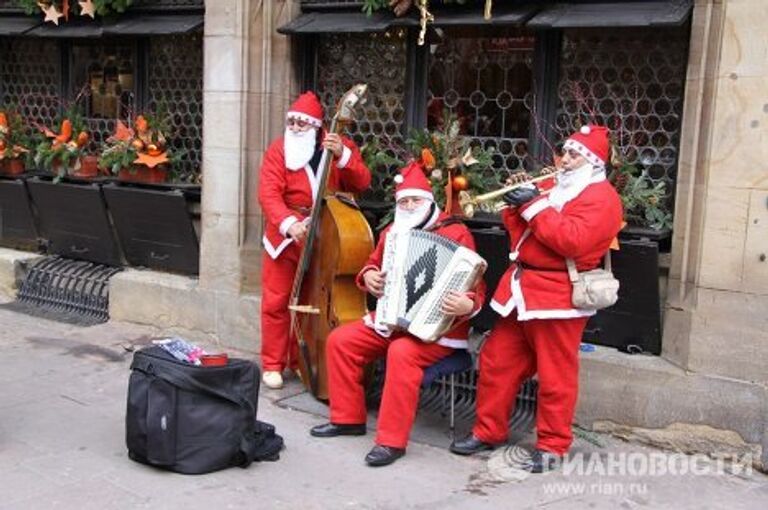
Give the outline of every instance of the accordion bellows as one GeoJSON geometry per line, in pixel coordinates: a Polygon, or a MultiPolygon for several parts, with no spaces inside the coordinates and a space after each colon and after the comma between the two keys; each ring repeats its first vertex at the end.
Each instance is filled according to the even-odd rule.
{"type": "Polygon", "coordinates": [[[474,287],[485,271],[487,264],[485,260],[472,250],[440,235],[421,230],[411,230],[398,233],[390,231],[385,242],[382,265],[386,281],[383,296],[377,301],[375,327],[379,329],[404,330],[426,342],[434,342],[452,327],[455,317],[445,315],[441,310],[443,298],[449,290],[464,292],[474,287]]]}

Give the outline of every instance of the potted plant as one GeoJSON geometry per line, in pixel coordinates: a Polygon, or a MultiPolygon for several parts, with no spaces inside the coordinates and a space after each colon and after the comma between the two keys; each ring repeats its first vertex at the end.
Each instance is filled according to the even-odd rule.
{"type": "Polygon", "coordinates": [[[62,117],[58,133],[44,127],[40,129],[46,138],[35,147],[34,161],[37,166],[54,174],[56,183],[66,175],[81,177],[94,176],[87,174],[92,173],[93,158],[88,158],[87,146],[90,139],[84,120],[76,111],[70,110],[62,117]]]}
{"type": "Polygon", "coordinates": [[[24,172],[26,168],[25,160],[29,152],[29,141],[28,129],[24,124],[22,117],[16,112],[10,109],[0,110],[0,173],[8,175],[18,175],[24,172]]]}
{"type": "Polygon", "coordinates": [[[159,116],[139,115],[135,119],[133,129],[118,121],[115,134],[108,139],[99,161],[101,166],[107,169],[121,180],[136,182],[161,183],[167,180],[169,171],[180,159],[182,154],[178,152],[172,153],[167,146],[167,141],[165,136],[166,128],[159,116]]]}
{"type": "Polygon", "coordinates": [[[614,170],[609,177],[619,193],[622,201],[625,219],[630,226],[646,229],[661,233],[670,231],[672,227],[672,214],[664,206],[666,194],[666,183],[662,181],[654,183],[650,178],[647,172],[634,165],[624,163],[614,170]]]}
{"type": "MultiPolygon", "coordinates": [[[[405,143],[407,150],[392,146],[382,149],[377,141],[370,142],[362,147],[362,154],[367,164],[374,173],[388,172],[392,166],[402,166],[407,159],[418,159],[426,171],[431,184],[436,202],[448,213],[456,215],[464,215],[457,198],[460,192],[482,193],[498,188],[499,182],[492,172],[487,171],[491,166],[493,159],[493,152],[477,146],[472,146],[470,139],[460,134],[460,121],[446,110],[440,128],[433,130],[412,130],[405,143]]],[[[390,188],[395,184],[379,175],[378,182],[389,182],[384,194],[385,201],[392,202],[394,194],[390,188]]],[[[382,225],[392,220],[391,212],[382,219],[382,225]]]]}

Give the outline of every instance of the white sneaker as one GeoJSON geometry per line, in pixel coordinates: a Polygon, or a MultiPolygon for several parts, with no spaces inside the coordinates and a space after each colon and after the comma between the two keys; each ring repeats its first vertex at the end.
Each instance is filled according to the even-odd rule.
{"type": "Polygon", "coordinates": [[[264,371],[262,378],[263,383],[270,389],[279,389],[283,387],[283,379],[281,373],[277,371],[264,371]]]}

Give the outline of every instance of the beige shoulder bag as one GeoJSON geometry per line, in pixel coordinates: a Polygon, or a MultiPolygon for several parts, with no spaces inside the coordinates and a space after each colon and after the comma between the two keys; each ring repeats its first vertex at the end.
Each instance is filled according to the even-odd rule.
{"type": "Polygon", "coordinates": [[[575,308],[587,310],[597,310],[609,307],[616,303],[618,298],[619,282],[612,274],[611,267],[610,248],[604,257],[604,268],[597,268],[589,271],[578,273],[574,260],[570,258],[566,259],[569,277],[573,287],[572,296],[572,303],[575,308]]]}

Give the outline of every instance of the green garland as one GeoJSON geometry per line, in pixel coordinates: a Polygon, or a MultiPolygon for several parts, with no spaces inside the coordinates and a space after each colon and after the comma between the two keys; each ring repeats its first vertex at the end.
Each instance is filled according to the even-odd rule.
{"type": "MultiPolygon", "coordinates": [[[[100,16],[108,16],[125,12],[128,7],[130,7],[134,0],[93,0],[96,14],[100,16]]],[[[16,0],[17,5],[29,15],[34,15],[42,13],[38,4],[38,0],[16,0]]],[[[77,0],[70,0],[69,7],[69,14],[76,16],[80,15],[80,7],[77,0]]],[[[48,5],[54,4],[60,11],[64,2],[60,0],[50,0],[42,2],[48,5]]]]}

